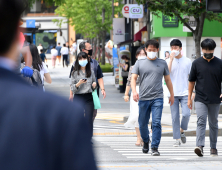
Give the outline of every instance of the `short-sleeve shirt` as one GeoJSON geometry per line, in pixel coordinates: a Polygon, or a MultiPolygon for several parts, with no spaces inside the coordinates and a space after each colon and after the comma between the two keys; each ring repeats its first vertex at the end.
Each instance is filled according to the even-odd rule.
{"type": "Polygon", "coordinates": [[[61,56],[61,49],[62,47],[61,46],[57,46],[56,49],[58,52],[58,56],[61,56]]]}
{"type": "Polygon", "coordinates": [[[209,62],[202,57],[201,57],[197,59],[192,63],[192,65],[189,80],[191,82],[196,82],[196,84],[195,88],[196,94],[195,101],[201,102],[207,104],[217,104],[221,103],[220,94],[221,96],[221,91],[222,71],[222,60],[216,57],[215,57],[209,62]]]}
{"type": "Polygon", "coordinates": [[[148,100],[153,100],[159,98],[163,98],[163,91],[162,82],[163,76],[169,75],[169,72],[168,67],[166,61],[158,58],[155,60],[150,60],[146,58],[137,61],[132,71],[132,74],[136,74],[140,76],[140,84],[139,97],[141,101],[148,100]]]}
{"type": "MultiPolygon", "coordinates": [[[[190,59],[184,56],[183,55],[180,59],[174,58],[171,69],[170,76],[173,85],[174,95],[175,96],[187,96],[188,94],[188,80],[192,63],[190,59]]],[[[166,61],[168,65],[171,59],[167,59],[166,61]]],[[[170,96],[169,92],[168,95],[169,96],[170,96]]]]}
{"type": "Polygon", "coordinates": [[[43,62],[45,61],[46,57],[44,53],[41,53],[40,56],[43,62]]]}

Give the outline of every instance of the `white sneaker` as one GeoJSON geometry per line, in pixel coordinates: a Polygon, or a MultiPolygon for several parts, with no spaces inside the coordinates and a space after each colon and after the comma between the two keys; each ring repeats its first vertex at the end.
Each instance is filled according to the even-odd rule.
{"type": "Polygon", "coordinates": [[[176,141],[173,146],[175,147],[179,147],[181,144],[180,140],[176,140],[176,141]]]}

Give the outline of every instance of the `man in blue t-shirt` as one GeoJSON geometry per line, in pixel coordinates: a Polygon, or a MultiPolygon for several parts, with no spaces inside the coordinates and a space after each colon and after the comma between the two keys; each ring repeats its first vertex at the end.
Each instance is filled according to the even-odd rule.
{"type": "Polygon", "coordinates": [[[62,46],[61,48],[60,44],[59,42],[57,47],[56,45],[56,49],[58,52],[58,54],[57,59],[59,60],[59,64],[60,66],[61,58],[61,50],[62,46]]]}

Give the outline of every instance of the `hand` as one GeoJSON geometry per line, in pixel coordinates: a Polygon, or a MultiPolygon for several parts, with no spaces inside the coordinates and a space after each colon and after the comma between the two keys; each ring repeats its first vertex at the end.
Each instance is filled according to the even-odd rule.
{"type": "Polygon", "coordinates": [[[95,90],[97,84],[94,82],[93,82],[92,86],[95,90]]]}
{"type": "Polygon", "coordinates": [[[73,95],[71,95],[70,94],[69,101],[73,101],[73,95]]]}
{"type": "Polygon", "coordinates": [[[129,100],[129,96],[124,96],[125,103],[126,102],[130,101],[129,100]]]}
{"type": "Polygon", "coordinates": [[[82,79],[80,79],[78,83],[79,85],[83,84],[87,82],[87,79],[86,81],[82,79]]]}
{"type": "MultiPolygon", "coordinates": [[[[222,94],[221,93],[220,98],[222,98],[222,94]]],[[[221,102],[222,102],[222,101],[221,100],[221,102]]]]}
{"type": "Polygon", "coordinates": [[[170,96],[169,101],[170,106],[172,106],[174,103],[174,96],[170,96]]]}
{"type": "Polygon", "coordinates": [[[175,52],[171,52],[170,57],[169,56],[170,60],[172,60],[173,61],[175,57],[175,52]]]}
{"type": "Polygon", "coordinates": [[[30,67],[26,66],[22,69],[21,74],[25,75],[23,76],[25,77],[32,77],[33,73],[33,71],[30,67]]]}
{"type": "Polygon", "coordinates": [[[191,101],[193,101],[195,98],[195,93],[192,93],[191,101]]]}
{"type": "Polygon", "coordinates": [[[134,94],[133,92],[133,100],[136,102],[140,101],[139,100],[139,95],[136,91],[134,94]]]}
{"type": "Polygon", "coordinates": [[[190,99],[188,99],[188,103],[187,104],[189,109],[192,110],[192,100],[190,99]]]}
{"type": "Polygon", "coordinates": [[[102,96],[103,94],[103,99],[107,98],[106,97],[106,93],[105,90],[101,90],[102,96]]]}

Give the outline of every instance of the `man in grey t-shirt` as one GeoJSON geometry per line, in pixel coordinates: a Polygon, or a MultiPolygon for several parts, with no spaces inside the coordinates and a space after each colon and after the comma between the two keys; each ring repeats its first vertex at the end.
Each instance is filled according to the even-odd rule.
{"type": "Polygon", "coordinates": [[[145,45],[145,49],[147,53],[147,58],[142,60],[138,60],[135,65],[132,71],[132,76],[131,83],[134,101],[139,102],[139,125],[141,136],[144,142],[143,150],[142,148],[143,153],[148,153],[149,149],[149,132],[147,124],[149,122],[151,110],[152,112],[152,131],[153,129],[152,142],[151,147],[152,151],[151,155],[155,156],[159,156],[158,147],[160,142],[161,136],[161,121],[163,105],[163,93],[162,80],[164,76],[165,81],[170,92],[169,102],[171,106],[174,102],[174,96],[172,83],[170,78],[167,64],[164,60],[157,58],[157,53],[159,50],[159,43],[155,40],[148,40],[145,45]],[[138,95],[136,89],[136,81],[138,76],[140,76],[140,90],[138,95]]]}

